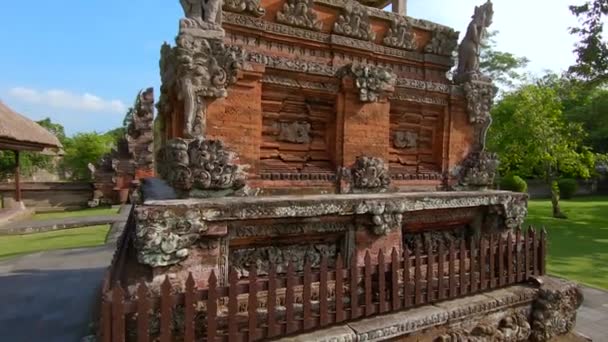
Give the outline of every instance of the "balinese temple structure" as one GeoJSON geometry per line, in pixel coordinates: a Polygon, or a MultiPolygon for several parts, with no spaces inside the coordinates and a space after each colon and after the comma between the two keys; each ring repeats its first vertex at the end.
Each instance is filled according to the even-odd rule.
{"type": "Polygon", "coordinates": [[[459,33],[446,26],[406,16],[405,0],[393,2],[394,13],[382,10],[387,1],[321,0],[180,0],[184,13],[175,42],[161,47],[160,70],[162,81],[156,121],[157,177],[142,180],[141,202],[135,205],[104,286],[101,336],[107,340],[158,338],[162,341],[228,341],[282,339],[289,341],[547,341],[572,333],[581,297],[577,285],[545,276],[546,234],[520,228],[527,214],[527,194],[491,190],[499,160],[484,147],[496,87],[479,69],[480,42],[494,15],[491,1],[472,9],[472,20],[459,45],[459,33]]]}

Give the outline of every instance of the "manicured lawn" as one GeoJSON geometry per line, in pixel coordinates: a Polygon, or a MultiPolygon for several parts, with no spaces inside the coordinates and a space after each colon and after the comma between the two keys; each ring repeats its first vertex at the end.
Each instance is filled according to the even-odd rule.
{"type": "Polygon", "coordinates": [[[590,285],[608,289],[608,197],[584,197],[560,202],[562,209],[568,216],[568,220],[555,219],[551,217],[551,202],[547,200],[531,200],[529,204],[529,214],[526,225],[530,224],[538,228],[545,226],[549,234],[548,243],[548,263],[547,267],[549,273],[568,278],[590,285]]]}
{"type": "Polygon", "coordinates": [[[92,208],[70,211],[57,212],[43,213],[38,213],[33,216],[32,219],[37,221],[40,220],[54,219],[72,217],[80,217],[93,216],[108,215],[117,214],[119,210],[111,208],[104,207],[106,208],[92,208]]]}
{"type": "Polygon", "coordinates": [[[107,233],[109,229],[108,225],[95,226],[41,233],[26,235],[4,236],[0,237],[0,259],[4,259],[30,253],[52,250],[98,246],[103,244],[107,233]]]}

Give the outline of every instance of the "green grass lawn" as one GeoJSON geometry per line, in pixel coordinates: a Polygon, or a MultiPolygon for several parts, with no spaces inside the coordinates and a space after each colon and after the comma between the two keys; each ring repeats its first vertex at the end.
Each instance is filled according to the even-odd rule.
{"type": "Polygon", "coordinates": [[[107,233],[109,229],[109,225],[96,226],[33,234],[25,235],[4,236],[0,237],[0,259],[4,259],[30,253],[52,250],[98,246],[103,244],[107,233]]]}
{"type": "Polygon", "coordinates": [[[561,200],[560,204],[563,211],[569,218],[565,220],[552,218],[551,200],[531,200],[529,204],[529,214],[526,223],[538,228],[545,226],[548,232],[548,254],[547,267],[549,273],[575,280],[590,285],[608,289],[608,197],[586,197],[570,200],[561,200]]]}
{"type": "Polygon", "coordinates": [[[110,215],[119,213],[117,209],[109,208],[90,208],[78,210],[70,211],[55,212],[43,213],[36,213],[31,219],[36,221],[41,220],[54,219],[72,217],[84,217],[89,216],[110,215]]]}

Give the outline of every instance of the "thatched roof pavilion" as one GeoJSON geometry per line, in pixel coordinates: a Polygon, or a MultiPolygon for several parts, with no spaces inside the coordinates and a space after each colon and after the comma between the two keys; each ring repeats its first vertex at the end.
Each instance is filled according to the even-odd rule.
{"type": "Polygon", "coordinates": [[[62,146],[57,137],[38,124],[12,110],[2,102],[0,100],[0,150],[11,150],[15,152],[15,186],[16,190],[15,199],[17,202],[21,202],[21,194],[19,174],[19,159],[20,151],[35,151],[49,153],[57,153],[61,150],[62,146]]]}

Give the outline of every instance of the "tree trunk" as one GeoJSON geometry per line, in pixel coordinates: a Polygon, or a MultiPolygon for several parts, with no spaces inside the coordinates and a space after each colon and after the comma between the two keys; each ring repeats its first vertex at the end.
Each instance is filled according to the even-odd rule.
{"type": "Polygon", "coordinates": [[[553,218],[567,219],[567,216],[561,212],[561,209],[559,203],[560,198],[560,194],[558,185],[557,181],[553,180],[552,180],[550,184],[551,186],[551,199],[553,211],[553,218]]]}

